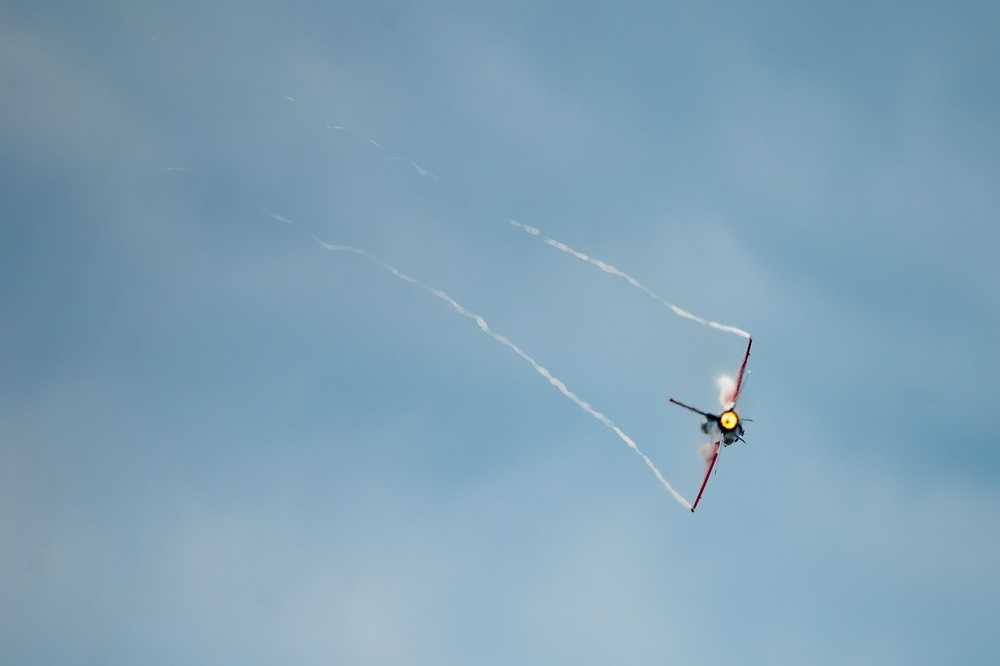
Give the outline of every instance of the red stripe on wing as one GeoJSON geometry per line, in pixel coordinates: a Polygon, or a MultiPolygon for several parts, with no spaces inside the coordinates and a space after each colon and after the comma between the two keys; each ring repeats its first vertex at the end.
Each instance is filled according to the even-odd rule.
{"type": "Polygon", "coordinates": [[[717,459],[720,446],[718,441],[713,443],[712,456],[708,459],[705,472],[698,491],[695,501],[691,507],[691,511],[694,512],[702,496],[705,486],[706,486],[717,459]]]}
{"type": "Polygon", "coordinates": [[[739,368],[736,379],[736,383],[731,401],[734,406],[738,398],[745,372],[746,365],[748,360],[752,343],[752,338],[748,339],[748,343],[746,351],[739,368]]]}

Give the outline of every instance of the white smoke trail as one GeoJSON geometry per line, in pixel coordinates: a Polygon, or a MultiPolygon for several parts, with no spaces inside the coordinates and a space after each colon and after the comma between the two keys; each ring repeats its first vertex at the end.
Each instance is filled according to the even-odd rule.
{"type": "MultiPolygon", "coordinates": [[[[369,137],[349,127],[341,125],[331,125],[328,121],[323,124],[328,129],[348,132],[369,143],[373,146],[385,157],[391,161],[399,161],[407,163],[422,177],[442,181],[439,177],[424,168],[409,158],[393,155],[386,150],[380,143],[369,137]]],[[[286,94],[281,96],[286,100],[291,103],[303,106],[310,107],[309,103],[301,99],[296,98],[286,94]]]]}
{"type": "Polygon", "coordinates": [[[277,213],[271,211],[265,210],[264,212],[268,214],[272,219],[281,223],[291,225],[295,223],[293,221],[277,213]]]}
{"type": "MultiPolygon", "coordinates": [[[[544,237],[545,242],[559,250],[597,267],[605,272],[622,278],[668,308],[677,315],[708,327],[727,332],[749,339],[751,334],[741,329],[702,318],[680,308],[664,299],[634,278],[620,269],[616,267],[577,251],[552,238],[544,237]]],[[[370,144],[388,160],[408,163],[422,178],[430,178],[439,182],[443,182],[437,175],[425,169],[409,158],[391,154],[376,140],[344,125],[334,125],[325,121],[324,125],[327,129],[346,132],[370,144]]],[[[534,236],[542,236],[539,229],[523,224],[513,219],[507,219],[510,224],[534,236]]],[[[309,106],[308,102],[283,94],[284,99],[295,104],[309,106]]]]}
{"type": "Polygon", "coordinates": [[[430,178],[440,182],[442,181],[438,176],[425,169],[409,158],[392,155],[379,143],[373,139],[362,134],[354,129],[340,125],[332,125],[325,122],[325,127],[332,130],[342,131],[347,132],[371,144],[389,160],[405,162],[412,166],[421,177],[430,178]]]}
{"type": "MultiPolygon", "coordinates": [[[[701,318],[670,303],[631,276],[616,267],[577,251],[558,241],[548,237],[544,237],[545,242],[549,245],[576,258],[591,264],[610,274],[623,278],[633,286],[641,290],[679,316],[722,331],[732,333],[748,339],[751,334],[741,329],[701,318]]],[[[521,229],[533,236],[541,236],[541,232],[537,229],[521,223],[512,219],[507,220],[511,225],[521,229]]]]}
{"type": "Polygon", "coordinates": [[[598,411],[567,388],[567,386],[507,338],[494,332],[482,317],[469,311],[444,292],[431,287],[387,264],[365,250],[349,246],[329,244],[309,234],[317,242],[329,251],[347,252],[361,255],[402,280],[418,286],[429,293],[446,302],[459,314],[476,322],[481,330],[498,342],[507,347],[532,366],[536,372],[582,409],[609,428],[643,460],[660,482],[683,507],[691,509],[690,503],[679,494],[666,480],[650,458],[639,449],[635,442],[605,415],[598,411]]]}

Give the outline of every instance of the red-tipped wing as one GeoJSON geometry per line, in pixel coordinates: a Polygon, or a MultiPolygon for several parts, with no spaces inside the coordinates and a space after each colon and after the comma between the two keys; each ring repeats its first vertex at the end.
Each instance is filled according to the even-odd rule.
{"type": "Polygon", "coordinates": [[[691,508],[693,513],[701,498],[717,459],[720,446],[720,442],[717,441],[712,444],[712,451],[711,455],[708,459],[706,469],[695,500],[691,508]]]}
{"type": "Polygon", "coordinates": [[[748,360],[752,343],[752,338],[748,338],[748,343],[745,354],[740,365],[736,378],[736,382],[732,398],[733,405],[735,405],[739,395],[745,372],[746,365],[748,360]]]}

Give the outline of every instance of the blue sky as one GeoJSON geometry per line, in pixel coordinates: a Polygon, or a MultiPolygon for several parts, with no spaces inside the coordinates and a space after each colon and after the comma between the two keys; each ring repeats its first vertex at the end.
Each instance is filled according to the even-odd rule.
{"type": "Polygon", "coordinates": [[[993,339],[1000,321],[997,34],[1000,12],[990,3],[650,3],[153,2],[110,0],[95,3],[7,2],[0,12],[0,159],[5,241],[0,247],[0,654],[2,663],[176,664],[843,663],[996,663],[1000,589],[1000,454],[990,414],[1000,362],[993,339]],[[681,494],[693,500],[700,473],[698,418],[666,403],[669,395],[712,408],[718,375],[736,370],[745,341],[679,318],[640,290],[544,243],[545,236],[624,270],[673,304],[755,335],[742,407],[750,443],[725,450],[696,515],[680,507],[622,440],[446,302],[353,253],[327,252],[310,237],[363,249],[476,313],[628,434],[681,494]],[[535,238],[507,222],[540,228],[535,238]]]}

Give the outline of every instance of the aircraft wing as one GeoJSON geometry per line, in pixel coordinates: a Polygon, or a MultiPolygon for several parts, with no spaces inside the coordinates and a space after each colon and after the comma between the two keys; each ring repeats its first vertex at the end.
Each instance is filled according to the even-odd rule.
{"type": "Polygon", "coordinates": [[[721,442],[717,441],[711,444],[711,453],[706,462],[706,469],[695,500],[691,507],[691,511],[694,512],[701,498],[717,459],[721,442]]]}
{"type": "Polygon", "coordinates": [[[736,382],[731,402],[735,405],[739,395],[743,379],[744,378],[746,365],[748,360],[752,343],[752,338],[748,339],[748,343],[745,354],[740,365],[736,378],[736,382]]]}
{"type": "Polygon", "coordinates": [[[713,415],[695,408],[676,400],[672,396],[669,399],[670,402],[689,410],[702,416],[708,419],[716,421],[718,420],[718,416],[713,415]]]}

